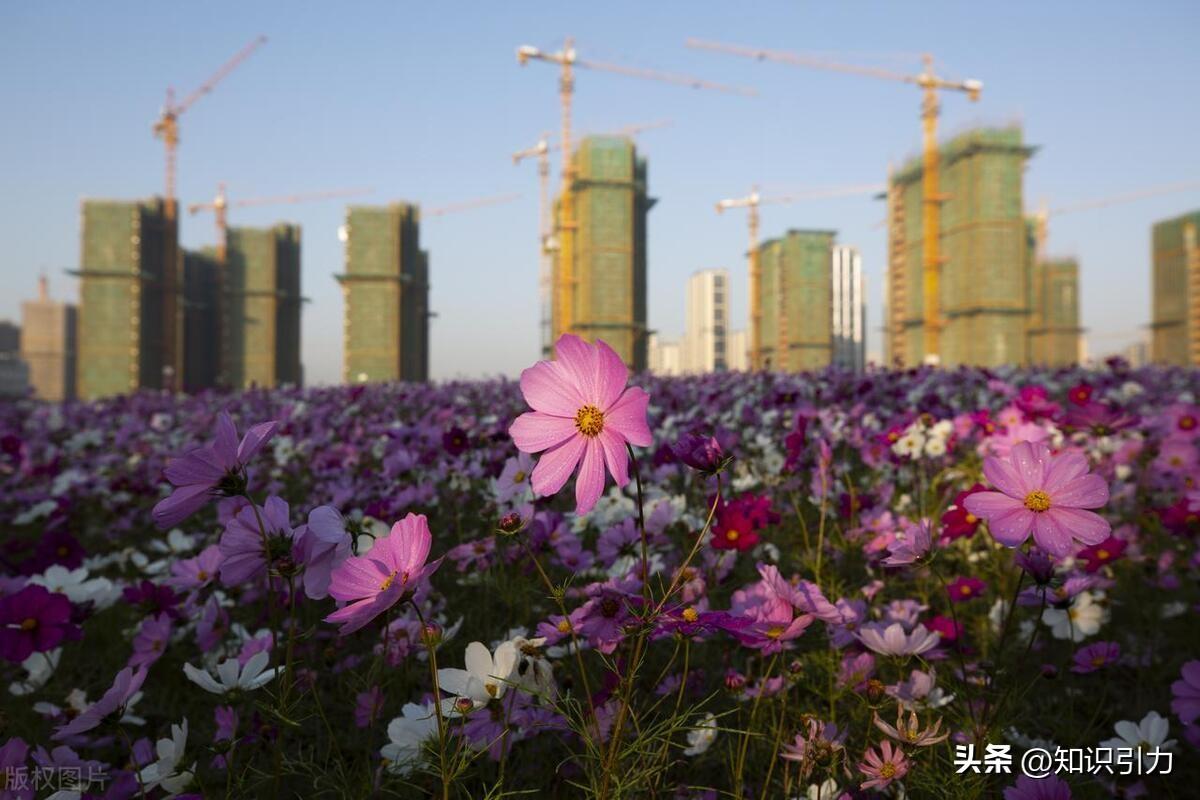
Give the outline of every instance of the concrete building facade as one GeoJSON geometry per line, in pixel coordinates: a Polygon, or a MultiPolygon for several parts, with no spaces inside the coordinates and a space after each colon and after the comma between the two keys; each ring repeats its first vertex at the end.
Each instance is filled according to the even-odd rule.
{"type": "Polygon", "coordinates": [[[227,253],[225,265],[221,354],[220,384],[236,388],[265,387],[302,384],[300,357],[300,311],[302,300],[300,289],[300,254],[301,232],[298,226],[281,224],[270,228],[229,228],[227,234],[227,253]]]}
{"type": "Polygon", "coordinates": [[[415,205],[398,203],[383,207],[353,206],[348,209],[346,223],[343,229],[345,244],[345,273],[335,276],[342,286],[345,306],[343,338],[344,350],[343,377],[346,382],[426,381],[429,373],[429,257],[419,244],[419,211],[415,205]]]}
{"type": "Polygon", "coordinates": [[[185,251],[183,255],[183,350],[184,372],[182,386],[185,391],[194,392],[225,385],[220,374],[222,347],[222,315],[224,311],[221,294],[220,264],[214,251],[208,249],[200,251],[185,251]]]}
{"type": "Polygon", "coordinates": [[[653,374],[665,376],[676,376],[684,374],[683,361],[683,347],[681,341],[671,340],[661,340],[657,334],[650,334],[647,339],[648,359],[648,370],[653,374]]]}
{"type": "Polygon", "coordinates": [[[785,236],[763,242],[760,247],[761,291],[762,299],[760,336],[764,366],[768,370],[794,372],[822,369],[832,362],[832,302],[831,269],[835,232],[826,230],[793,230],[788,231],[785,236]]]}
{"type": "Polygon", "coordinates": [[[835,245],[832,250],[831,283],[832,364],[857,372],[864,370],[866,360],[866,310],[861,255],[856,247],[846,245],[835,245]]]}
{"type": "Polygon", "coordinates": [[[28,380],[36,398],[57,402],[72,400],[76,398],[76,377],[77,313],[74,305],[51,299],[47,279],[43,276],[39,281],[39,294],[36,300],[22,302],[20,356],[28,368],[28,380]]]}
{"type": "Polygon", "coordinates": [[[686,372],[699,374],[726,370],[728,366],[727,351],[728,337],[729,271],[722,269],[710,269],[696,272],[687,281],[685,293],[685,331],[683,341],[683,368],[686,372]]]}
{"type": "Polygon", "coordinates": [[[1069,258],[1035,260],[1030,269],[1030,309],[1028,333],[1028,363],[1037,366],[1058,367],[1082,363],[1082,342],[1083,330],[1080,324],[1079,301],[1079,270],[1077,261],[1069,258]]]}

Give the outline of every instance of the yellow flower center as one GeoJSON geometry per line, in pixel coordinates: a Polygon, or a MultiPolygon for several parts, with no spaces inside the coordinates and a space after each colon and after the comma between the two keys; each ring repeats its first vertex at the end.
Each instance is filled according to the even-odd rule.
{"type": "Polygon", "coordinates": [[[740,535],[736,529],[730,529],[726,534],[727,539],[732,542],[737,541],[740,535]]]}
{"type": "Polygon", "coordinates": [[[30,617],[22,621],[20,628],[23,631],[32,631],[37,627],[38,623],[37,619],[30,617]]]}
{"type": "Polygon", "coordinates": [[[964,585],[960,587],[960,594],[964,595],[964,596],[972,594],[972,588],[968,585],[964,585]]]}
{"type": "Polygon", "coordinates": [[[1111,556],[1110,552],[1105,549],[1099,549],[1096,554],[1099,561],[1108,560],[1111,556]]]}
{"type": "Polygon", "coordinates": [[[205,570],[200,570],[197,574],[197,579],[200,581],[208,581],[209,575],[205,570]]]}
{"type": "Polygon", "coordinates": [[[487,692],[490,696],[494,698],[497,696],[498,688],[497,684],[491,683],[485,684],[485,688],[487,692]]]}
{"type": "Polygon", "coordinates": [[[593,405],[585,405],[578,410],[575,416],[575,424],[578,431],[583,435],[589,437],[597,437],[604,429],[604,415],[602,411],[593,405]]]}
{"type": "Polygon", "coordinates": [[[974,515],[968,512],[965,518],[966,523],[970,524],[974,524],[978,522],[978,518],[974,515]]]}
{"type": "Polygon", "coordinates": [[[1097,667],[1101,667],[1106,663],[1106,659],[1102,656],[1097,656],[1092,657],[1091,662],[1092,666],[1097,667]]]}
{"type": "Polygon", "coordinates": [[[513,479],[514,484],[520,484],[524,482],[527,476],[524,471],[519,471],[514,474],[513,479]]]}
{"type": "Polygon", "coordinates": [[[398,573],[397,571],[393,571],[382,583],[380,586],[380,591],[386,591],[390,588],[394,581],[398,573]]]}
{"type": "Polygon", "coordinates": [[[1196,426],[1197,422],[1195,418],[1189,415],[1180,417],[1178,427],[1184,430],[1191,430],[1196,426]]]}
{"type": "Polygon", "coordinates": [[[1035,512],[1046,512],[1051,506],[1051,501],[1049,495],[1045,492],[1041,490],[1035,490],[1027,494],[1023,505],[1028,509],[1035,512]]]}
{"type": "Polygon", "coordinates": [[[780,638],[786,629],[785,627],[776,625],[767,629],[766,634],[769,638],[774,639],[780,638]]]}
{"type": "Polygon", "coordinates": [[[698,612],[693,607],[689,606],[682,611],[682,618],[689,623],[694,623],[698,618],[698,612]]]}
{"type": "Polygon", "coordinates": [[[570,632],[572,630],[571,623],[566,619],[562,619],[557,625],[557,630],[561,633],[565,634],[570,632]]]}
{"type": "Polygon", "coordinates": [[[894,777],[896,773],[896,768],[892,762],[885,762],[880,769],[880,776],[886,779],[890,779],[894,777]]]}

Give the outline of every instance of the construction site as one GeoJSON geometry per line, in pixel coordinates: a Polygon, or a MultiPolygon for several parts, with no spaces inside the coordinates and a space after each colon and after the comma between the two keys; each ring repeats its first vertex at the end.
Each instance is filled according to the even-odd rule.
{"type": "MultiPolygon", "coordinates": [[[[536,266],[530,266],[527,286],[538,294],[537,340],[542,357],[553,357],[553,342],[566,333],[607,341],[632,369],[667,372],[741,369],[795,372],[835,367],[863,371],[872,359],[886,367],[940,366],[1071,365],[1087,359],[1081,285],[1088,267],[1072,254],[1048,254],[1050,221],[1066,214],[1198,189],[1197,181],[1147,188],[1061,207],[1032,204],[1024,186],[1039,147],[1026,142],[1022,125],[973,125],[946,139],[937,133],[943,100],[956,96],[975,102],[985,97],[982,80],[946,78],[926,54],[918,71],[899,71],[782,50],[688,38],[685,47],[704,54],[807,72],[830,72],[904,85],[919,107],[921,151],[887,169],[883,181],[777,193],[759,192],[770,175],[745,175],[750,192],[715,201],[717,213],[745,217],[746,247],[715,254],[719,270],[744,270],[746,295],[739,298],[729,280],[688,282],[687,308],[706,308],[705,331],[670,340],[655,322],[659,300],[650,296],[652,213],[663,192],[651,192],[649,158],[639,146],[640,135],[672,124],[668,119],[579,136],[574,127],[580,72],[608,73],[619,81],[655,83],[708,95],[756,98],[755,88],[584,57],[567,36],[556,51],[525,44],[516,48],[516,65],[545,64],[557,71],[558,130],[511,154],[513,164],[534,159],[537,169],[536,266]],[[832,227],[806,225],[806,206],[842,198],[884,204],[885,260],[875,268],[882,304],[873,328],[866,325],[869,296],[860,246],[832,227]],[[765,231],[762,214],[768,207],[790,221],[765,231]],[[745,327],[736,329],[731,316],[745,310],[745,327]]],[[[77,305],[41,297],[23,310],[30,385],[45,399],[100,398],[145,389],[177,391],[302,385],[305,381],[302,226],[285,220],[259,226],[231,225],[229,217],[249,208],[316,203],[371,194],[374,188],[337,189],[288,195],[231,198],[221,182],[213,198],[186,205],[189,216],[212,215],[216,244],[181,248],[176,175],[181,122],[196,103],[213,92],[268,41],[259,35],[179,101],[171,89],[151,132],[164,144],[163,195],[140,200],[84,200],[81,207],[77,305]]],[[[331,271],[342,298],[342,382],[428,381],[434,373],[430,327],[434,317],[429,245],[422,242],[422,225],[449,214],[513,202],[515,194],[481,196],[425,210],[414,200],[348,205],[339,230],[343,267],[331,271]]],[[[1153,301],[1147,339],[1153,361],[1180,365],[1200,363],[1200,211],[1154,224],[1150,249],[1153,301]]]]}

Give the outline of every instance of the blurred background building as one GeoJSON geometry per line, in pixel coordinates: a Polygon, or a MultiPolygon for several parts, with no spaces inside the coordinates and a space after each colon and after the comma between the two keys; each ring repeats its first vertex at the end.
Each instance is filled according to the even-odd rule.
{"type": "Polygon", "coordinates": [[[237,388],[261,387],[269,388],[285,384],[300,385],[302,381],[300,358],[300,312],[302,300],[300,289],[300,228],[294,225],[280,224],[267,229],[234,227],[228,229],[224,301],[226,305],[221,384],[237,388]]]}
{"type": "Polygon", "coordinates": [[[762,313],[759,333],[765,367],[770,370],[795,372],[822,368],[831,364],[833,339],[832,316],[832,263],[835,232],[826,230],[789,230],[785,235],[762,243],[759,256],[762,274],[762,313]]]}
{"type": "Polygon", "coordinates": [[[862,258],[857,248],[847,245],[835,245],[832,250],[831,285],[832,364],[857,372],[862,371],[866,363],[866,313],[865,286],[862,271],[862,258]]]}
{"type": "Polygon", "coordinates": [[[47,279],[44,275],[38,279],[38,299],[22,302],[20,349],[20,357],[27,366],[29,383],[36,397],[50,401],[63,401],[76,399],[76,387],[77,312],[74,305],[51,299],[47,279]]]}
{"type": "Polygon", "coordinates": [[[694,273],[687,282],[685,294],[685,331],[682,343],[683,351],[683,369],[690,373],[706,373],[728,369],[727,350],[728,340],[728,292],[729,278],[728,271],[723,269],[710,269],[694,273]]]}
{"type": "Polygon", "coordinates": [[[21,357],[21,328],[10,321],[0,321],[0,397],[9,398],[21,398],[29,393],[29,367],[21,357]]]}
{"type": "Polygon", "coordinates": [[[1151,356],[1154,362],[1181,366],[1200,364],[1200,233],[1200,210],[1156,223],[1152,230],[1152,284],[1151,356]]]}
{"type": "Polygon", "coordinates": [[[350,206],[343,231],[345,245],[345,273],[335,276],[342,286],[345,304],[344,339],[344,381],[349,383],[397,380],[423,381],[428,379],[429,255],[419,247],[419,209],[414,205],[396,203],[385,207],[350,206]]]}

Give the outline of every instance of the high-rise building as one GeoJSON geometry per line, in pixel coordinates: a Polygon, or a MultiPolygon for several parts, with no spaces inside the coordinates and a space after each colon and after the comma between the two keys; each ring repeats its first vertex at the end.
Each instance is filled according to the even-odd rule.
{"type": "Polygon", "coordinates": [[[763,242],[760,247],[761,307],[760,338],[764,367],[770,370],[792,372],[820,369],[829,365],[832,357],[832,308],[831,265],[835,232],[826,230],[789,230],[785,236],[763,242]]]}
{"type": "Polygon", "coordinates": [[[683,361],[683,347],[680,341],[663,341],[655,334],[650,334],[647,338],[648,362],[648,370],[655,375],[675,376],[684,374],[683,361]]]}
{"type": "Polygon", "coordinates": [[[552,327],[555,340],[563,333],[573,333],[591,341],[602,337],[635,372],[647,367],[646,277],[647,214],[655,201],[647,196],[647,166],[628,137],[598,136],[584,138],[571,156],[568,191],[572,202],[564,205],[561,197],[555,202],[555,260],[553,277],[552,327]]]}
{"type": "Polygon", "coordinates": [[[924,198],[922,189],[923,163],[918,157],[890,176],[888,196],[889,255],[887,297],[889,335],[886,362],[912,366],[935,356],[940,364],[994,366],[1026,362],[1029,290],[1022,184],[1025,163],[1034,150],[1024,144],[1019,127],[975,129],[948,141],[939,148],[940,198],[924,198]],[[939,283],[940,353],[926,353],[924,337],[924,288],[922,210],[926,201],[940,204],[942,262],[939,283]]]}
{"type": "Polygon", "coordinates": [[[22,314],[20,352],[22,360],[28,365],[29,381],[37,398],[57,402],[74,399],[76,395],[76,379],[77,313],[73,305],[51,299],[46,278],[39,278],[39,294],[38,299],[22,302],[22,314]]]}
{"type": "Polygon", "coordinates": [[[388,381],[428,381],[429,273],[429,254],[419,248],[419,210],[413,205],[398,203],[384,207],[353,206],[348,209],[347,220],[342,232],[345,243],[345,273],[334,277],[342,284],[345,305],[343,374],[345,382],[388,381]]]}
{"type": "Polygon", "coordinates": [[[1153,283],[1151,337],[1151,357],[1154,362],[1181,366],[1200,364],[1200,210],[1154,224],[1152,232],[1153,283]]]}
{"type": "Polygon", "coordinates": [[[699,374],[725,370],[728,366],[727,361],[729,289],[729,271],[722,269],[709,269],[694,273],[687,282],[685,294],[685,331],[683,341],[683,367],[686,372],[699,374]]]}
{"type": "Polygon", "coordinates": [[[222,350],[222,331],[221,316],[224,312],[220,279],[220,264],[216,255],[210,248],[202,251],[185,251],[183,275],[183,335],[184,372],[182,385],[185,391],[192,392],[223,385],[220,373],[220,362],[222,350]]]}
{"type": "Polygon", "coordinates": [[[15,324],[4,319],[0,324],[0,397],[9,398],[21,398],[28,394],[30,385],[29,381],[30,373],[28,365],[21,357],[22,330],[15,324]]]}
{"type": "Polygon", "coordinates": [[[726,368],[731,371],[748,371],[750,367],[748,331],[744,329],[730,331],[727,336],[726,357],[726,368]]]}
{"type": "Polygon", "coordinates": [[[235,388],[270,387],[285,384],[299,385],[302,381],[300,361],[300,249],[301,233],[298,226],[282,224],[266,229],[228,228],[224,296],[225,312],[222,326],[221,383],[235,388]]]}
{"type": "Polygon", "coordinates": [[[93,399],[149,388],[157,389],[174,385],[174,365],[164,357],[173,351],[166,339],[177,337],[177,323],[171,309],[164,310],[164,299],[178,269],[173,244],[176,239],[176,223],[166,215],[162,198],[143,201],[84,200],[82,207],[82,238],[80,266],[80,303],[78,315],[77,392],[82,399],[93,399]]]}
{"type": "Polygon", "coordinates": [[[835,245],[832,250],[831,285],[832,364],[857,372],[864,370],[866,360],[865,303],[861,256],[857,248],[847,245],[835,245]]]}
{"type": "Polygon", "coordinates": [[[1039,366],[1061,367],[1081,363],[1081,347],[1083,330],[1080,326],[1078,283],[1079,270],[1077,260],[1068,258],[1031,260],[1030,271],[1030,310],[1028,330],[1028,363],[1039,366]]]}

